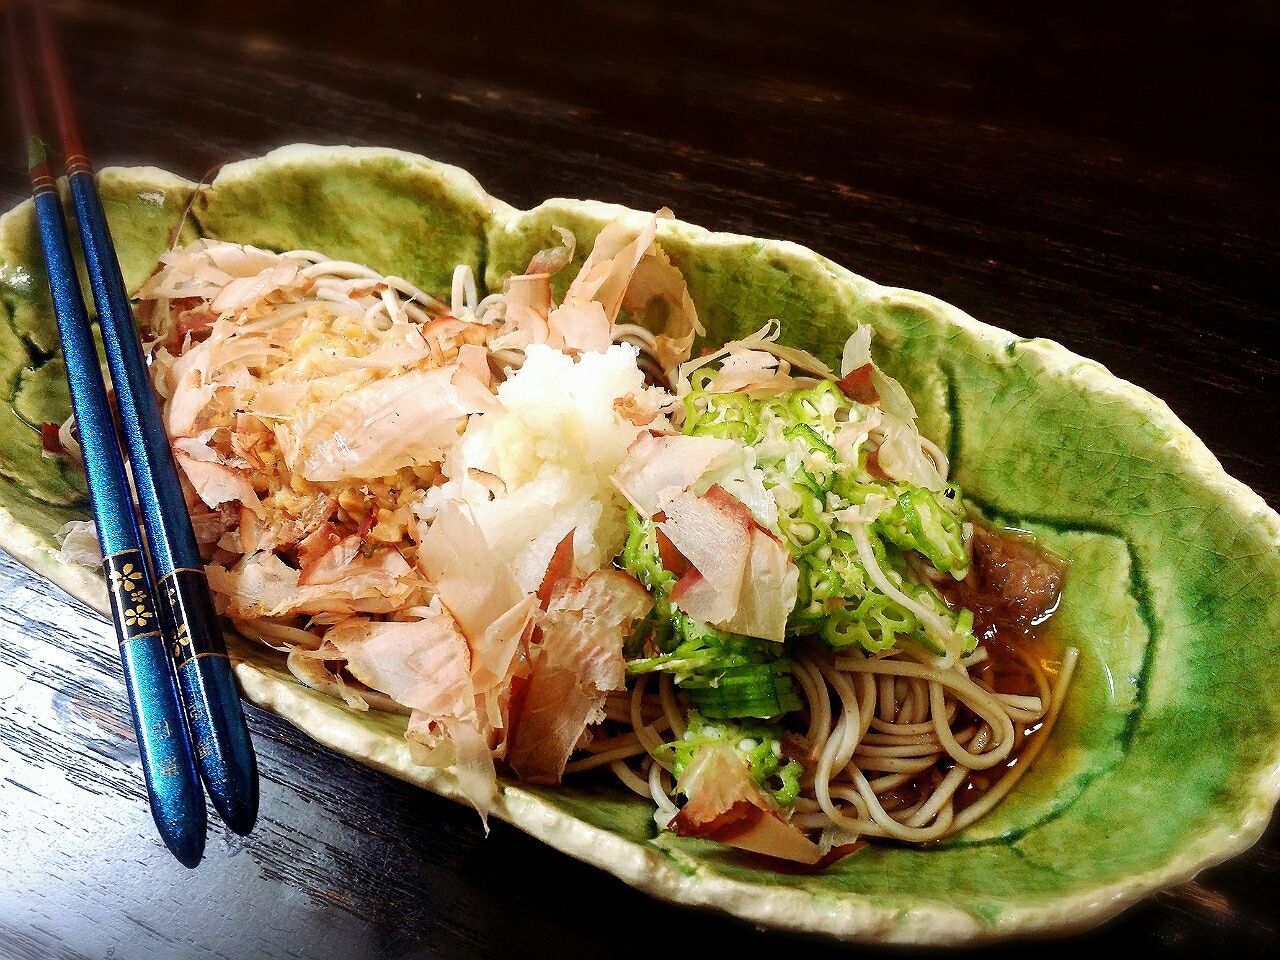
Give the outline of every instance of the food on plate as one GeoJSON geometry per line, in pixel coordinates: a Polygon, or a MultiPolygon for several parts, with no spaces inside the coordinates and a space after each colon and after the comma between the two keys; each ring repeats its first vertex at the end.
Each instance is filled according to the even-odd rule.
{"type": "Polygon", "coordinates": [[[818,866],[871,838],[926,844],[965,829],[1002,800],[1036,757],[1067,691],[1076,651],[1046,648],[1036,630],[1054,614],[1068,566],[1024,534],[982,522],[949,477],[947,455],[919,431],[908,394],[871,361],[871,328],[860,325],[846,343],[839,369],[778,341],[778,323],[693,357],[700,324],[684,279],[657,241],[658,216],[606,226],[576,272],[570,231],[496,292],[480,298],[470,268],[458,266],[448,301],[355,263],[204,239],[170,250],[137,294],[156,386],[219,608],[245,634],[280,650],[296,678],[359,709],[407,713],[406,736],[417,763],[451,768],[470,802],[485,815],[497,800],[500,771],[539,785],[606,772],[654,803],[657,826],[791,863],[818,866]]]}
{"type": "MultiPolygon", "coordinates": [[[[334,297],[347,281],[361,317],[380,300],[378,328],[391,325],[380,281],[420,328],[446,316],[484,318],[491,402],[460,375],[440,402],[502,405],[456,418],[476,446],[437,453],[421,482],[362,477],[307,480],[347,500],[327,518],[339,540],[365,530],[345,596],[333,568],[300,563],[297,547],[259,551],[239,599],[265,607],[300,595],[316,613],[249,614],[228,644],[243,695],[334,750],[450,798],[487,798],[494,816],[659,898],[729,912],[757,924],[872,942],[955,943],[1083,930],[1257,841],[1275,805],[1280,721],[1275,705],[1280,520],[1157,398],[1051,341],[1002,331],[924,293],[878,285],[796,243],[716,232],[660,216],[655,234],[706,330],[686,349],[679,325],[684,297],[655,262],[640,289],[626,288],[608,338],[637,346],[636,360],[614,366],[593,301],[615,303],[616,287],[578,285],[577,306],[551,320],[606,226],[624,243],[650,223],[646,214],[588,200],[553,199],[521,211],[488,194],[465,172],[401,150],[296,145],[225,167],[205,186],[150,168],[104,169],[98,177],[128,289],[135,294],[195,241],[321,253],[260,260],[326,276],[281,286],[280,301],[334,297]],[[848,671],[940,666],[928,632],[868,655],[855,616],[837,614],[825,626],[860,645],[835,652],[798,601],[811,583],[833,613],[842,597],[801,550],[811,528],[784,529],[790,507],[820,509],[834,539],[830,571],[852,572],[847,506],[806,494],[806,476],[786,470],[776,534],[790,561],[758,536],[759,490],[702,447],[706,476],[683,491],[690,465],[659,456],[662,443],[734,439],[770,492],[770,435],[795,426],[752,382],[780,371],[802,392],[836,376],[848,401],[896,416],[891,374],[912,402],[922,461],[878,431],[863,441],[858,466],[936,495],[954,487],[968,572],[957,577],[951,535],[894,542],[887,512],[867,525],[867,541],[888,580],[908,595],[928,580],[950,626],[969,610],[975,647],[963,671],[1001,699],[1043,696],[1040,722],[1015,719],[1011,759],[967,774],[951,796],[951,831],[926,846],[876,835],[855,771],[873,788],[920,765],[918,781],[875,796],[900,827],[924,811],[910,808],[954,768],[924,727],[922,743],[873,740],[920,716],[919,684],[848,671]],[[735,501],[751,512],[752,579],[796,577],[797,608],[777,644],[778,607],[737,580],[737,632],[693,577],[659,615],[657,594],[698,568],[668,541],[723,514],[744,529],[735,501]],[[822,808],[813,746],[845,750],[840,692],[827,681],[825,720],[813,665],[844,675],[858,704],[855,752],[826,782],[845,831],[822,808]],[[649,594],[623,645],[622,674],[579,627],[597,604],[615,621],[631,616],[634,587],[612,576],[554,597],[565,575],[585,581],[597,570],[625,573],[649,594]],[[391,492],[458,502],[432,543],[398,535],[393,516],[361,507],[391,492]],[[832,367],[829,376],[800,355],[711,360],[714,388],[677,369],[743,339],[746,353],[802,346],[832,367]],[[573,710],[525,710],[521,691],[548,626],[556,633],[534,703],[573,702],[573,710]],[[486,718],[492,765],[450,766],[450,752],[476,758],[467,707],[486,718]],[[801,704],[778,717],[715,717],[716,706],[767,705],[773,695],[801,704]],[[841,368],[846,340],[871,329],[875,369],[841,368]],[[546,775],[604,690],[604,719],[574,741],[559,785],[546,775]],[[653,491],[711,493],[712,510],[658,509],[653,491]],[[420,583],[413,613],[395,595],[411,583],[371,531],[380,529],[420,583]],[[396,667],[429,642],[439,687],[396,667]],[[675,662],[676,613],[709,625],[675,662]],[[510,570],[476,594],[460,590],[493,555],[510,570]],[[528,606],[531,631],[515,640],[510,685],[493,679],[528,606]],[[705,667],[755,678],[736,687],[705,684],[705,667]],[[567,369],[601,402],[568,404],[567,369]],[[458,574],[435,586],[422,547],[458,574]],[[641,433],[649,452],[618,473],[641,433]],[[768,428],[748,444],[733,419],[768,428]],[[946,482],[940,492],[919,479],[930,464],[946,482]],[[663,691],[689,737],[672,734],[663,691]],[[711,631],[762,641],[736,649],[711,631]],[[489,616],[491,644],[467,634],[489,616]],[[669,745],[653,761],[640,738],[669,745]],[[711,743],[740,745],[743,765],[711,743]],[[632,696],[641,682],[639,727],[631,719],[632,696]],[[451,463],[477,470],[459,483],[451,463]]],[[[0,405],[0,545],[19,561],[101,611],[107,598],[92,562],[88,513],[30,203],[0,217],[0,368],[12,402],[0,405]]],[[[231,473],[193,465],[212,500],[247,478],[260,507],[242,529],[283,542],[314,522],[228,453],[226,432],[185,451],[231,473]]],[[[209,562],[236,577],[246,559],[236,496],[211,506],[191,489],[209,562]]],[[[188,352],[183,331],[164,349],[183,298],[156,291],[138,302],[159,375],[188,352]]],[[[374,447],[324,447],[310,434],[299,449],[316,472],[374,462],[374,447]]],[[[402,423],[424,447],[443,442],[447,406],[402,423]]],[[[262,272],[234,267],[203,275],[206,293],[262,272]]],[[[706,572],[732,592],[740,550],[706,572]]],[[[944,710],[956,700],[955,742],[966,736],[964,704],[944,685],[944,710]]],[[[272,376],[262,403],[290,392],[288,371],[272,376]]],[[[820,449],[806,473],[821,489],[829,479],[820,449]]],[[[209,337],[213,323],[194,313],[191,346],[209,337]]],[[[461,365],[482,378],[482,369],[462,336],[461,365]]],[[[850,463],[840,463],[830,493],[848,490],[850,463]]],[[[387,375],[449,367],[447,355],[387,375]]],[[[324,533],[308,543],[308,560],[326,553],[324,533]]],[[[1045,331],[1044,319],[1026,317],[1021,332],[1045,331]]],[[[299,404],[301,427],[322,413],[299,404]]],[[[388,404],[422,413],[416,397],[388,404]]],[[[349,402],[324,427],[354,416],[349,402]]]]}

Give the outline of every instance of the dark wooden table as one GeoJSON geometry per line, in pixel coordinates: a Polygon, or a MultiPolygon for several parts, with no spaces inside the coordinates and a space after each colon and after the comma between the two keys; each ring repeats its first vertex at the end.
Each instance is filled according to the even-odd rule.
{"type": "MultiPolygon", "coordinates": [[[[484,3],[258,3],[58,3],[91,144],[101,162],[149,162],[196,178],[212,165],[293,141],[395,145],[468,168],[495,194],[523,206],[553,195],[602,198],[649,210],[664,205],[705,226],[799,241],[876,280],[926,290],[1016,333],[1052,337],[1165,398],[1237,476],[1280,504],[1275,405],[1280,396],[1276,339],[1280,13],[1270,4],[1166,3],[1148,13],[1119,4],[1074,4],[1062,15],[1028,4],[986,4],[978,14],[943,3],[806,4],[790,0],[657,5],[635,2],[488,9],[484,3]]],[[[696,955],[714,943],[717,956],[834,954],[838,951],[654,902],[499,823],[486,839],[474,814],[328,753],[267,714],[249,711],[263,767],[263,820],[248,840],[214,827],[205,864],[188,874],[159,847],[144,804],[111,641],[102,620],[0,555],[0,958],[645,956],[696,955]]],[[[1250,852],[1130,911],[1103,931],[1049,951],[1110,949],[1192,957],[1214,948],[1247,953],[1280,948],[1280,831],[1250,852]]],[[[0,176],[0,201],[8,208],[25,192],[15,163],[0,176]]]]}

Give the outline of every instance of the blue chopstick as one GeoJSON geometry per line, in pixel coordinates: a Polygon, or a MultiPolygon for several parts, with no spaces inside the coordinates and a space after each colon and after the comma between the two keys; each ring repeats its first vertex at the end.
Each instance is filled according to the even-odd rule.
{"type": "Polygon", "coordinates": [[[102,571],[107,579],[113,619],[152,815],[163,841],[179,861],[191,869],[201,861],[207,835],[204,797],[188,741],[177,686],[160,627],[155,596],[106,390],[70,246],[59,195],[50,173],[43,143],[35,134],[35,111],[12,16],[9,20],[10,49],[29,157],[34,206],[65,363],[68,386],[83,451],[93,516],[104,558],[102,571]]]}
{"type": "Polygon", "coordinates": [[[42,3],[36,3],[36,26],[42,62],[58,128],[77,224],[110,370],[155,574],[200,772],[213,805],[229,828],[242,835],[250,832],[257,818],[259,795],[256,759],[242,711],[222,633],[145,360],[129,300],[94,177],[76,125],[69,87],[42,3]]]}

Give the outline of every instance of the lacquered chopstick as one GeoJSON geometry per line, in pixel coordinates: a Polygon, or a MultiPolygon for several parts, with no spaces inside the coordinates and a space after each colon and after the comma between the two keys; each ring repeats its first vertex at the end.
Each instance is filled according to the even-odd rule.
{"type": "Polygon", "coordinates": [[[43,140],[39,136],[35,103],[17,30],[16,14],[7,17],[11,61],[29,167],[36,218],[47,267],[50,292],[64,356],[68,386],[79,433],[94,520],[103,554],[103,573],[107,580],[114,626],[152,815],[164,843],[186,867],[196,867],[202,856],[207,835],[204,796],[187,737],[179,693],[159,621],[154,590],[133,505],[133,501],[71,249],[59,195],[49,168],[43,140]]]}
{"type": "Polygon", "coordinates": [[[128,296],[92,170],[77,127],[69,85],[43,2],[33,3],[41,64],[52,103],[78,228],[115,392],[151,560],[158,583],[164,621],[170,633],[179,684],[184,699],[197,762],[211,801],[228,827],[238,834],[248,834],[256,820],[259,796],[256,758],[243,715],[225,644],[143,353],[128,296]]]}

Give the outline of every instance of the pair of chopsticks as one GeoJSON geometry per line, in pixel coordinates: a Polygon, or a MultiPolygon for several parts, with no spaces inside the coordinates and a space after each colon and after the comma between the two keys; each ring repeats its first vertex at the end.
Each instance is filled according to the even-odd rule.
{"type": "Polygon", "coordinates": [[[37,72],[31,73],[16,11],[8,12],[9,48],[38,225],[65,362],[72,407],[78,427],[95,524],[102,549],[114,623],[153,817],[165,843],[181,863],[193,868],[202,858],[206,836],[206,815],[201,780],[222,820],[237,834],[248,834],[256,819],[258,803],[257,767],[221,632],[95,180],[76,125],[69,86],[43,3],[31,3],[37,72]],[[121,438],[101,371],[61,202],[40,128],[35,92],[41,89],[48,95],[63,155],[70,196],[116,398],[121,438]],[[122,445],[132,469],[132,489],[122,454],[122,445]]]}

